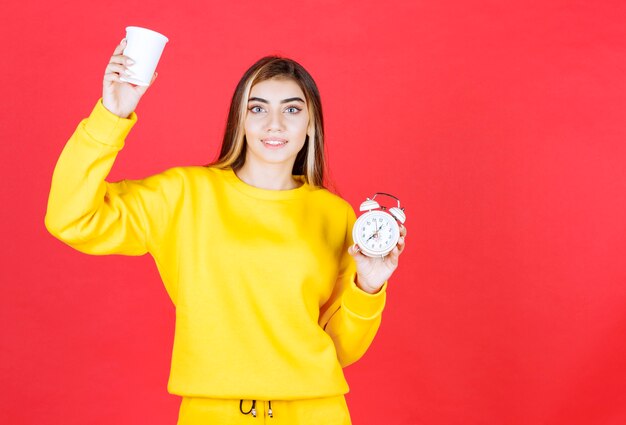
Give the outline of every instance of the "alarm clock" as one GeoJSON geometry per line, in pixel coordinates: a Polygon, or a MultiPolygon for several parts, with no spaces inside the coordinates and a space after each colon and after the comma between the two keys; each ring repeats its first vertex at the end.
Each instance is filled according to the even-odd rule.
{"type": "Polygon", "coordinates": [[[353,227],[353,239],[360,249],[363,254],[370,257],[379,257],[384,258],[397,245],[400,235],[399,221],[402,225],[406,219],[404,208],[400,208],[400,200],[394,196],[386,193],[376,192],[371,199],[367,198],[360,206],[360,212],[367,211],[358,218],[353,227]],[[397,201],[397,206],[389,209],[379,204],[375,199],[379,194],[393,198],[397,201]]]}

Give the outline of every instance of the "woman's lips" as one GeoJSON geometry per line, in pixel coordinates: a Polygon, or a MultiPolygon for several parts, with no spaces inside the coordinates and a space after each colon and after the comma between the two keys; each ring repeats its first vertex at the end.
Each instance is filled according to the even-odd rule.
{"type": "Polygon", "coordinates": [[[261,139],[261,140],[265,147],[271,149],[275,149],[280,148],[286,145],[289,142],[285,139],[277,138],[264,138],[266,139],[261,139]]]}

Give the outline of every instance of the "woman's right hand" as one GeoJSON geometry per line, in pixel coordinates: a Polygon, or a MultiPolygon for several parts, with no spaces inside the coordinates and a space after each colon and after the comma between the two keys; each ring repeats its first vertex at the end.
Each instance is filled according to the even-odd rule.
{"type": "Polygon", "coordinates": [[[115,49],[105,72],[103,84],[103,92],[102,101],[105,108],[114,114],[126,119],[136,108],[139,101],[143,95],[156,79],[157,75],[155,71],[149,86],[140,86],[120,80],[120,76],[127,70],[127,62],[130,58],[121,54],[126,46],[126,39],[124,39],[115,49]]]}

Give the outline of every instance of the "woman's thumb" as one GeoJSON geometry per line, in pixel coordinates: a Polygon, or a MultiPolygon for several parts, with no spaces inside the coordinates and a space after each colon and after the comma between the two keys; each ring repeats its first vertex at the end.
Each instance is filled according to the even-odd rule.
{"type": "Polygon", "coordinates": [[[356,243],[349,247],[348,251],[351,256],[355,257],[360,250],[360,249],[356,243]]]}
{"type": "Polygon", "coordinates": [[[153,75],[151,80],[148,86],[137,86],[137,89],[140,94],[141,95],[142,95],[146,92],[148,88],[152,86],[158,75],[158,74],[156,71],[153,75]]]}

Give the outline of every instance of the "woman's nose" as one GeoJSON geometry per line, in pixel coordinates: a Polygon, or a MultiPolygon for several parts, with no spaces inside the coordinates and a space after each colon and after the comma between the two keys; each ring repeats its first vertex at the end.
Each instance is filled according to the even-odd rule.
{"type": "Polygon", "coordinates": [[[282,114],[278,111],[276,112],[270,112],[268,115],[267,131],[273,130],[275,131],[284,129],[284,126],[282,114]]]}

